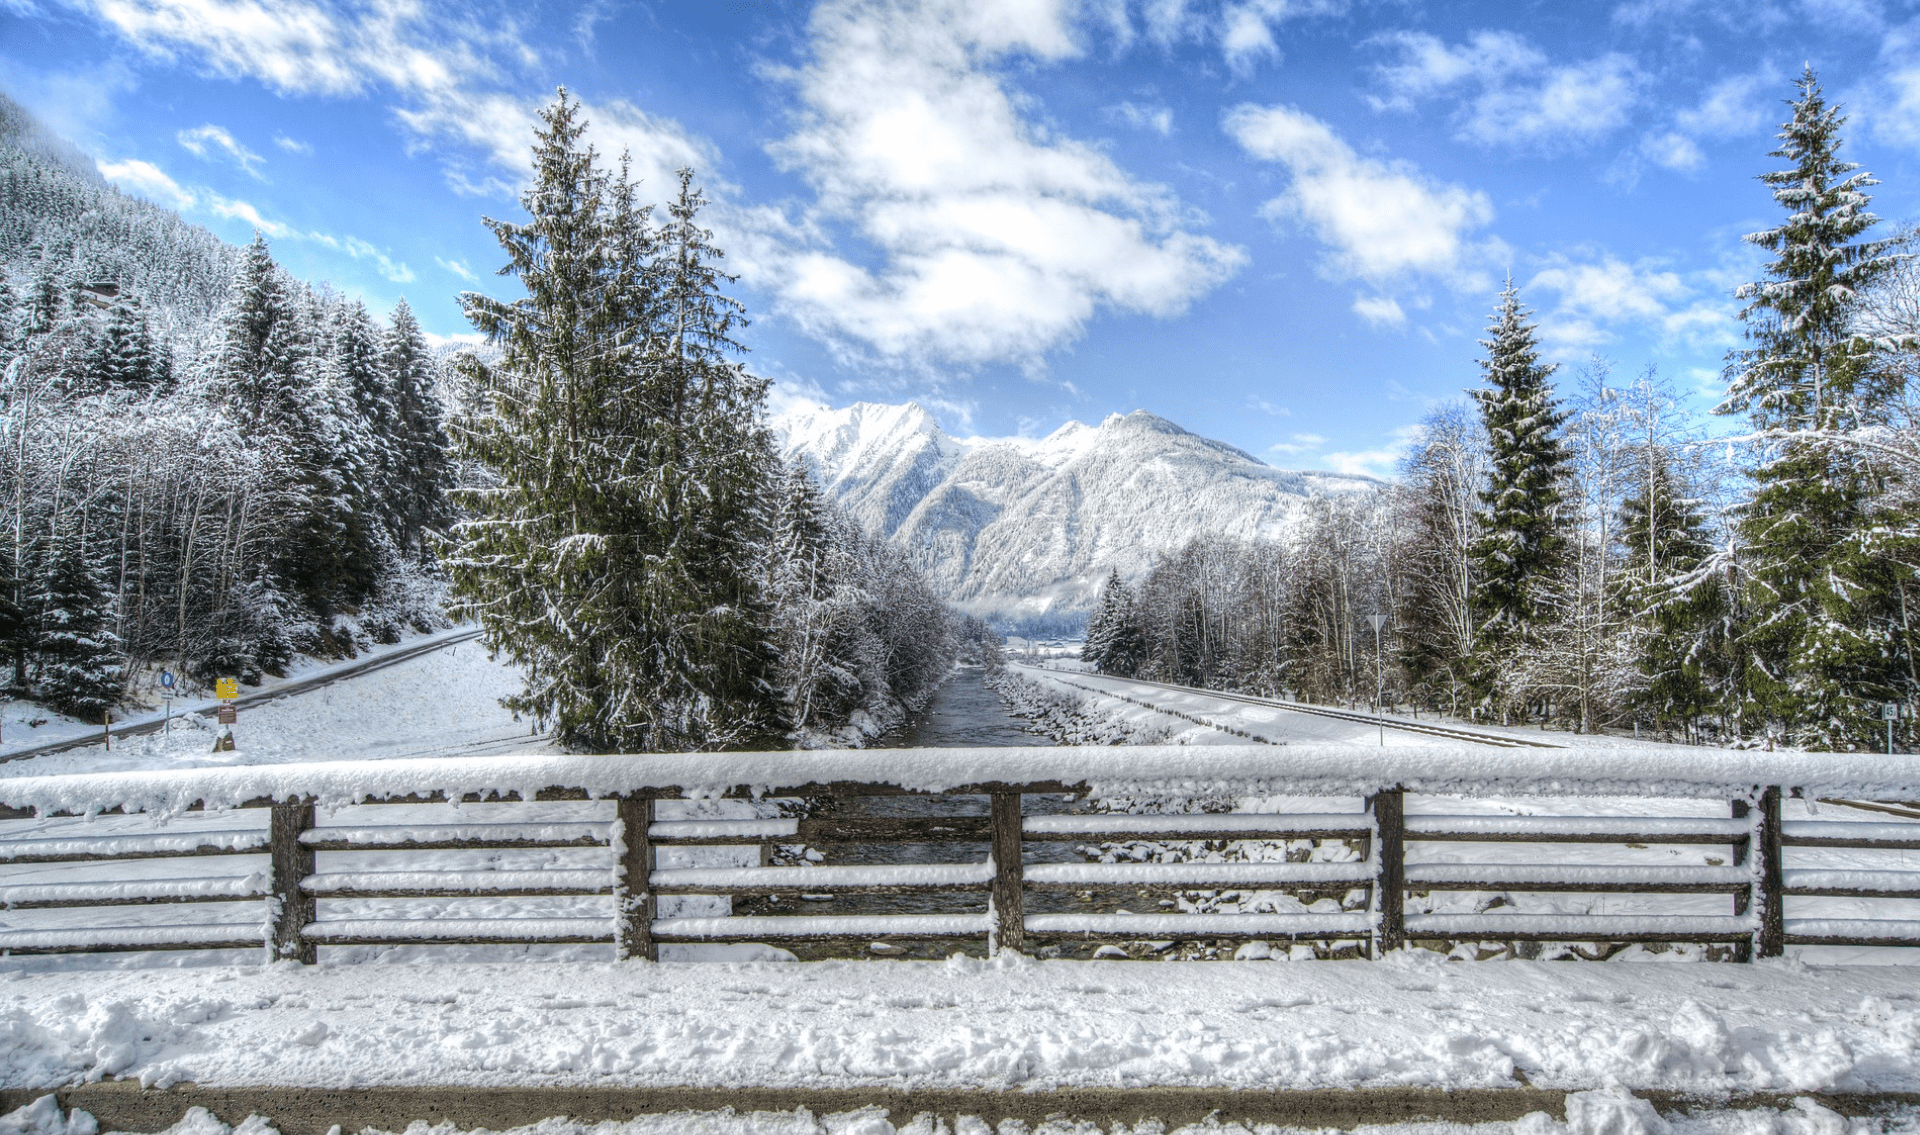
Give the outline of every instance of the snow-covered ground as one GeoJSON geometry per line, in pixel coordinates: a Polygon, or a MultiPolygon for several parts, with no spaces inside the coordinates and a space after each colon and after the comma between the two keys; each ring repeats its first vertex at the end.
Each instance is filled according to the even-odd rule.
{"type": "MultiPolygon", "coordinates": [[[[115,738],[110,752],[97,745],[0,764],[0,778],[71,773],[340,759],[381,759],[409,756],[545,751],[549,744],[499,704],[499,699],[520,689],[520,676],[506,661],[489,659],[483,644],[469,640],[316,690],[288,695],[237,713],[234,752],[212,753],[216,725],[191,712],[211,703],[176,701],[169,733],[115,738]]],[[[419,643],[414,637],[394,646],[364,652],[357,661],[295,667],[286,681],[319,677],[419,643]]],[[[16,749],[62,739],[52,722],[15,744],[15,730],[7,729],[8,747],[16,749]]],[[[70,722],[66,737],[87,732],[70,722]]],[[[135,722],[160,716],[156,713],[128,718],[135,722]]]]}
{"type": "Polygon", "coordinates": [[[27,1088],[115,1076],[150,1084],[473,1085],[561,1084],[808,1087],[989,1088],[1180,1085],[1271,1089],[1376,1086],[1667,1088],[1714,1096],[1737,1091],[1920,1091],[1920,993],[1907,970],[1806,967],[1790,961],[1735,965],[1456,964],[1417,950],[1375,963],[1174,963],[993,961],[651,964],[240,966],[193,970],[0,975],[0,1084],[27,1088]]]}

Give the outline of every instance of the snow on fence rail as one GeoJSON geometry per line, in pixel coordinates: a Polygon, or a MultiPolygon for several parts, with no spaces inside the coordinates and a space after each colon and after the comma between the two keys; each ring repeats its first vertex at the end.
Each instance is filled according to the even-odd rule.
{"type": "Polygon", "coordinates": [[[269,946],[276,956],[313,963],[319,946],[430,944],[611,944],[619,958],[655,958],[662,943],[856,944],[903,941],[1017,950],[1146,941],[1350,943],[1371,957],[1411,942],[1707,942],[1735,960],[1780,954],[1788,944],[1920,945],[1920,919],[1786,918],[1788,897],[1920,898],[1920,871],[1785,868],[1785,848],[1920,849],[1920,823],[1782,820],[1783,797],[1920,798],[1920,759],[1839,755],[1435,750],[1247,746],[1243,748],[1001,749],[386,761],[0,779],[0,821],[147,813],[163,821],[201,811],[214,827],[95,834],[82,818],[57,831],[0,832],[0,867],[165,861],[179,874],[17,882],[0,875],[0,904],[11,910],[86,909],[85,924],[0,927],[0,951],[19,954],[269,946]],[[1725,914],[1408,913],[1407,896],[1453,891],[1724,896],[1725,914]],[[1500,794],[1726,800],[1725,817],[1407,815],[1407,798],[1500,794]],[[1725,859],[1705,866],[1408,862],[1407,845],[1422,843],[1722,846],[1725,859]],[[986,797],[986,814],[898,817],[813,813],[754,819],[691,818],[660,813],[668,799],[852,798],[908,794],[986,797]],[[658,897],[975,895],[983,911],[854,915],[661,916],[658,897]],[[1048,846],[1151,843],[1333,841],[1351,851],[1348,862],[1043,862],[1048,846]],[[1134,913],[1060,907],[1056,899],[1111,891],[1157,899],[1200,890],[1364,897],[1292,913],[1134,913]],[[1033,814],[1036,797],[1362,799],[1360,809],[1228,814],[1033,814]],[[366,901],[477,898],[603,900],[612,911],[587,918],[552,909],[499,917],[368,915],[366,901]],[[983,859],[930,864],[772,865],[774,849],[900,842],[972,850],[983,859]],[[334,811],[350,805],[491,804],[514,801],[529,814],[494,817],[362,822],[334,811]],[[450,870],[434,852],[593,851],[600,866],[450,870]],[[760,866],[663,865],[661,850],[716,847],[757,849],[760,866]],[[107,914],[199,903],[223,916],[186,924],[107,914]],[[599,801],[597,818],[535,816],[526,802],[599,801]],[[210,856],[236,870],[201,877],[181,866],[210,856]]]}

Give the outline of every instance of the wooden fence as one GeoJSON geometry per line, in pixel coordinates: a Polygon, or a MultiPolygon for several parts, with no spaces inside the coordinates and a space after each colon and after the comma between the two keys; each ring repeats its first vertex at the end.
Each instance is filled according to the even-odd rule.
{"type": "MultiPolygon", "coordinates": [[[[1375,791],[1359,810],[1153,814],[1045,811],[1089,792],[1085,784],[1048,781],[965,784],[925,796],[970,797],[976,814],[905,817],[849,814],[847,805],[864,797],[917,795],[884,783],[840,782],[778,789],[796,814],[751,820],[660,814],[676,788],[620,793],[593,818],[554,819],[522,804],[429,821],[367,822],[364,815],[394,805],[591,800],[586,789],[390,795],[346,818],[331,817],[310,798],[256,799],[208,816],[223,826],[92,834],[82,819],[66,830],[0,833],[0,872],[25,866],[219,858],[235,869],[217,874],[17,882],[0,873],[0,912],[83,908],[97,917],[63,926],[0,926],[0,950],[12,955],[269,946],[276,957],[314,963],[318,946],[611,943],[618,958],[656,959],[663,944],[854,945],[908,941],[946,948],[1079,954],[1111,943],[1203,943],[1230,957],[1234,943],[1318,943],[1373,957],[1411,943],[1703,943],[1731,961],[1779,955],[1789,945],[1920,945],[1920,920],[1791,918],[1786,905],[1797,896],[1920,900],[1920,870],[1786,869],[1788,848],[1920,850],[1920,823],[1782,819],[1783,788],[1763,787],[1730,802],[1723,817],[1409,814],[1404,790],[1375,791]],[[1459,892],[1725,896],[1722,914],[1410,913],[1407,896],[1459,892]],[[1590,863],[1443,863],[1408,858],[1410,844],[1463,843],[1723,848],[1719,864],[1676,866],[1590,863]],[[660,896],[723,896],[740,905],[756,899],[859,895],[957,896],[973,908],[956,913],[660,915],[660,896]],[[610,899],[612,916],[413,917],[355,914],[347,900],[433,899],[610,899]],[[443,861],[404,866],[409,856],[438,851],[605,849],[601,867],[451,871],[443,861]],[[1078,847],[1140,845],[1292,848],[1285,857],[1224,862],[1055,862],[1078,847]],[[950,847],[949,861],[913,864],[777,864],[801,848],[904,843],[950,847]],[[1162,912],[1163,899],[1219,892],[1282,893],[1323,900],[1283,913],[1162,912]],[[695,847],[758,848],[758,866],[661,866],[662,850],[695,847]],[[230,917],[193,923],[128,916],[168,904],[215,904],[230,917]],[[1155,902],[1153,914],[1076,908],[1076,901],[1105,893],[1155,902]],[[385,853],[378,871],[337,866],[333,853],[385,853]],[[1304,840],[1332,850],[1331,861],[1310,861],[1304,840]]],[[[0,820],[44,819],[48,812],[0,807],[0,820]]]]}

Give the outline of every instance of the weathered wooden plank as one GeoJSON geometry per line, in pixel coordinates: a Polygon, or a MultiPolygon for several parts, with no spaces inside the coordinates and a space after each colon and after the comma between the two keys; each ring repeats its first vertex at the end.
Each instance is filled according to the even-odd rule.
{"type": "Polygon", "coordinates": [[[1781,830],[1781,788],[1769,785],[1760,793],[1751,840],[1755,868],[1752,901],[1758,924],[1752,939],[1752,954],[1762,958],[1783,956],[1785,946],[1784,923],[1783,865],[1781,830]]]}
{"type": "Polygon", "coordinates": [[[257,902],[263,892],[251,895],[217,894],[157,896],[138,896],[95,899],[0,901],[0,909],[21,910],[97,907],[101,908],[163,904],[223,902],[257,902]]]}
{"type": "Polygon", "coordinates": [[[125,952],[242,949],[258,951],[263,943],[259,937],[221,941],[141,943],[135,944],[117,943],[19,947],[0,947],[0,956],[57,955],[125,952]]]}
{"type": "Polygon", "coordinates": [[[364,842],[341,839],[306,840],[304,844],[310,851],[349,852],[421,851],[485,849],[489,850],[586,848],[608,846],[604,839],[591,835],[562,840],[513,839],[471,839],[364,842]]]}
{"type": "Polygon", "coordinates": [[[1401,948],[1405,940],[1405,850],[1406,832],[1404,808],[1404,793],[1397,789],[1383,791],[1368,798],[1365,804],[1374,821],[1373,853],[1377,871],[1372,900],[1377,919],[1375,937],[1375,955],[1401,948]]]}
{"type": "Polygon", "coordinates": [[[315,899],[302,888],[302,881],[315,872],[315,854],[313,846],[301,843],[300,835],[315,825],[315,807],[311,801],[297,800],[272,805],[269,836],[272,921],[271,947],[275,957],[311,965],[316,961],[314,946],[303,937],[305,929],[315,918],[315,899]]]}
{"type": "Polygon", "coordinates": [[[655,855],[649,831],[654,818],[654,802],[649,796],[634,795],[618,799],[616,813],[620,853],[614,866],[612,887],[615,898],[615,930],[616,954],[620,960],[657,960],[657,948],[651,934],[658,890],[648,883],[655,868],[655,855]]]}
{"type": "Polygon", "coordinates": [[[1612,893],[1635,894],[1728,894],[1740,896],[1745,894],[1748,884],[1731,882],[1671,883],[1625,882],[1569,882],[1513,880],[1503,880],[1497,883],[1479,883],[1460,881],[1430,882],[1422,880],[1408,884],[1414,891],[1572,893],[1593,894],[1612,893]]]}
{"type": "Polygon", "coordinates": [[[358,899],[494,898],[552,897],[606,897],[614,892],[609,886],[601,889],[520,887],[474,889],[460,889],[449,887],[427,887],[418,889],[346,889],[315,891],[309,892],[315,900],[358,899]]]}
{"type": "Polygon", "coordinates": [[[0,853],[0,865],[17,865],[63,863],[104,862],[195,857],[201,856],[261,855],[270,852],[266,844],[235,848],[201,845],[191,849],[135,851],[116,853],[85,853],[7,856],[0,853]]]}
{"type": "Polygon", "coordinates": [[[1022,795],[1015,792],[999,792],[990,796],[990,815],[992,827],[991,851],[994,873],[991,889],[991,909],[994,919],[988,948],[994,953],[1002,951],[1021,952],[1025,945],[1025,925],[1023,888],[1024,856],[1022,825],[1022,795]]]}

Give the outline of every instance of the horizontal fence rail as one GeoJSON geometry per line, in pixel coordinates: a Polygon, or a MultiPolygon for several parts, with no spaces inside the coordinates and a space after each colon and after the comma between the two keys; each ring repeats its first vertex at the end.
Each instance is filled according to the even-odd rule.
{"type": "MultiPolygon", "coordinates": [[[[59,777],[0,781],[0,945],[7,955],[263,948],[275,958],[311,965],[322,947],[605,945],[620,959],[658,959],[663,946],[762,944],[815,953],[827,947],[885,956],[926,948],[1138,956],[1180,946],[1187,956],[1232,957],[1249,944],[1312,947],[1323,956],[1371,956],[1410,945],[1568,943],[1601,946],[1601,956],[1633,943],[1693,944],[1730,961],[1779,955],[1790,945],[1920,946],[1920,917],[1790,917],[1790,900],[1920,901],[1920,872],[1898,855],[1872,866],[1805,866],[1804,851],[1920,851],[1920,823],[1781,818],[1783,799],[1816,795],[1791,784],[1757,784],[1720,796],[1721,816],[1454,814],[1461,801],[1515,790],[1515,771],[1476,759],[1428,793],[1269,776],[1225,778],[1188,750],[1183,774],[1100,783],[1089,778],[987,779],[1012,764],[991,751],[962,751],[955,785],[929,785],[906,779],[806,779],[812,755],[790,755],[797,777],[681,786],[634,774],[638,787],[585,778],[580,786],[445,788],[446,765],[432,764],[415,784],[396,783],[399,762],[380,762],[380,784],[330,784],[343,765],[275,767],[284,798],[239,795],[252,780],[215,791],[139,773],[120,799],[96,791],[81,807],[59,777]],[[1543,913],[1517,911],[1509,896],[1531,894],[1698,896],[1697,910],[1543,913]],[[1217,799],[1239,786],[1245,799],[1283,797],[1301,810],[1210,812],[1065,811],[1070,802],[1217,799]],[[842,850],[908,846],[940,849],[930,862],[821,862],[842,850]],[[941,801],[941,815],[862,815],[852,802],[913,796],[941,801]],[[1692,855],[1701,863],[1597,862],[1588,845],[1692,855]],[[697,814],[699,799],[751,799],[785,814],[740,818],[697,814]],[[913,901],[897,913],[835,913],[828,903],[875,898],[913,901]],[[1489,845],[1514,862],[1455,862],[1444,858],[1463,844],[1489,845]],[[1425,909],[1467,892],[1492,896],[1474,909],[1425,909]],[[172,824],[133,830],[145,810],[172,824]],[[115,878],[69,876],[119,863],[115,878]],[[1564,862],[1526,858],[1560,845],[1564,862]],[[419,806],[471,805],[422,817],[419,806]],[[735,865],[702,863],[729,848],[735,865]],[[48,920],[21,925],[15,910],[48,920]]],[[[1701,799],[1700,783],[1676,780],[1639,794],[1650,799],[1701,799]]],[[[1564,777],[1542,782],[1557,800],[1602,793],[1564,777]]]]}

